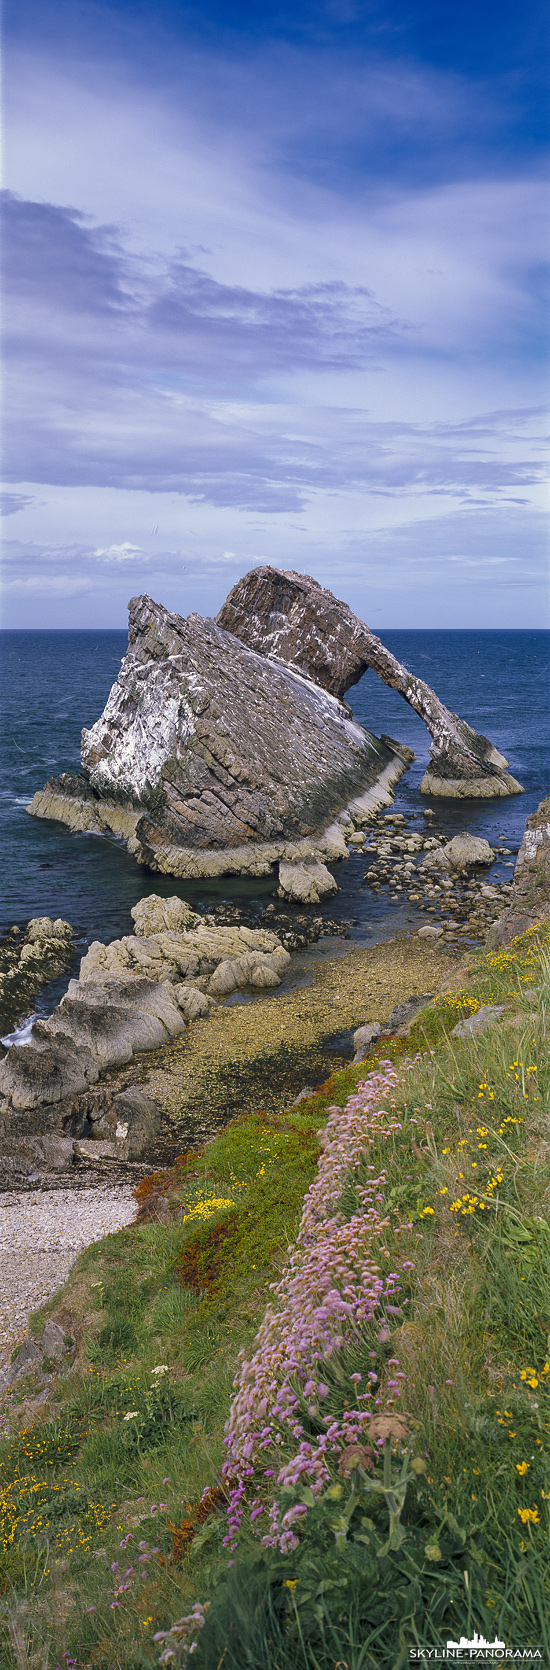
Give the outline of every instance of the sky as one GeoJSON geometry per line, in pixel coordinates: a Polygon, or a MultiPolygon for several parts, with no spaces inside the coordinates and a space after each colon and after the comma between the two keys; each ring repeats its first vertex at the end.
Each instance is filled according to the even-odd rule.
{"type": "Polygon", "coordinates": [[[4,518],[2,624],[6,627],[126,627],[128,598],[142,591],[179,613],[215,614],[235,581],[262,561],[312,575],[351,605],[374,629],[549,626],[547,446],[548,392],[548,153],[549,19],[544,0],[308,0],[201,0],[4,0],[4,518]]]}

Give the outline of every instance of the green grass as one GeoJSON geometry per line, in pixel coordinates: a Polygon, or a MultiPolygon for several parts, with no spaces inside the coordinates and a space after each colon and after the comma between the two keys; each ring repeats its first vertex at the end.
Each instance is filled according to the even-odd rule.
{"type": "MultiPolygon", "coordinates": [[[[440,1631],[479,1631],[550,1648],[547,1537],[550,1502],[550,1189],[548,1015],[550,992],[549,936],[545,930],[469,965],[464,992],[449,992],[418,1017],[406,1041],[385,1042],[371,1061],[421,1054],[398,1096],[401,1130],[364,1161],[386,1166],[387,1262],[413,1260],[403,1313],[381,1344],[365,1329],[325,1367],[329,1414],[341,1413],[353,1373],[385,1375],[392,1353],[407,1374],[406,1400],[414,1451],[427,1467],[410,1474],[401,1514],[404,1542],[389,1549],[386,1498],[374,1497],[357,1473],[358,1496],[342,1542],[341,1518],[352,1487],[336,1471],[320,1503],[310,1509],[299,1548],[290,1558],[261,1548],[247,1532],[229,1569],[222,1545],[226,1519],[220,1494],[200,1508],[201,1496],[219,1480],[223,1433],[239,1351],[249,1352],[273,1282],[282,1271],[319,1153],[319,1136],[331,1105],[343,1106],[367,1068],[346,1068],[301,1106],[282,1117],[242,1118],[161,1180],[178,1216],[170,1223],[142,1223],[87,1249],[62,1294],[34,1319],[37,1327],[62,1303],[78,1350],[71,1370],[57,1373],[53,1413],[0,1442],[0,1545],[4,1612],[0,1664],[8,1670],[56,1670],[64,1653],[99,1670],[147,1670],[159,1661],[153,1636],[200,1601],[212,1601],[194,1664],[223,1670],[331,1670],[339,1658],[354,1670],[398,1670],[411,1643],[434,1645],[440,1631]],[[473,1040],[451,1038],[456,1020],[488,1001],[505,1004],[505,1021],[473,1040]]],[[[340,1209],[351,1216],[364,1178],[360,1166],[344,1187],[340,1209]]],[[[404,1463],[396,1443],[391,1464],[394,1474],[404,1463]]],[[[266,1508],[273,1487],[261,1479],[266,1508]]]]}

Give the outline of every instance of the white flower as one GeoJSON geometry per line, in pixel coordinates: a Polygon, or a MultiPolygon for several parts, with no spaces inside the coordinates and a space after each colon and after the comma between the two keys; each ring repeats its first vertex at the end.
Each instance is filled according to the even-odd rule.
{"type": "Polygon", "coordinates": [[[168,1372],[168,1365],[160,1364],[151,1370],[152,1375],[161,1375],[168,1372]]]}
{"type": "Polygon", "coordinates": [[[138,1411],[128,1411],[123,1418],[125,1422],[133,1418],[138,1416],[138,1411]]]}

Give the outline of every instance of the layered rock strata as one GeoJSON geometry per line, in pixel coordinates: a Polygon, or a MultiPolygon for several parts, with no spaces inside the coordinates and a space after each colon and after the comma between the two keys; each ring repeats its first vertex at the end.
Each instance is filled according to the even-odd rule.
{"type": "MultiPolygon", "coordinates": [[[[142,596],[130,604],[128,651],[100,719],[82,738],[83,775],[64,773],[35,795],[29,811],[36,816],[57,818],[78,830],[107,830],[123,837],[137,860],[153,870],[188,878],[234,874],[267,875],[278,860],[289,866],[316,861],[315,898],[334,890],[326,864],[348,854],[338,815],[346,807],[353,823],[366,823],[379,806],[391,803],[391,788],[414,757],[411,751],[375,737],[358,725],[342,701],[301,672],[272,662],[212,621],[193,615],[186,620],[142,596]]],[[[297,876],[288,875],[288,897],[299,897],[297,876]]],[[[306,898],[315,897],[308,877],[306,898]]]]}
{"type": "MultiPolygon", "coordinates": [[[[68,990],[47,1021],[35,1021],[28,1045],[14,1045],[0,1064],[0,1119],[9,1135],[15,1117],[49,1109],[53,1128],[70,1137],[84,1136],[72,1105],[87,1094],[107,1070],[128,1065],[141,1053],[164,1046],[185,1032],[186,1026],[208,1014],[212,1001],[247,986],[267,990],[278,986],[291,958],[276,934],[270,930],[220,926],[211,918],[201,918],[178,898],[162,899],[152,895],[139,902],[132,911],[136,933],[107,944],[93,942],[80,965],[79,978],[70,980],[68,990]]],[[[132,1134],[123,1129],[125,1119],[115,1118],[114,1137],[127,1147],[119,1149],[123,1157],[136,1157],[140,1141],[154,1134],[150,1120],[137,1125],[134,1109],[132,1134]]],[[[97,1118],[93,1118],[93,1101],[80,1110],[92,1125],[91,1140],[113,1141],[109,1110],[97,1102],[97,1118]]]]}
{"type": "Polygon", "coordinates": [[[410,673],[352,611],[310,577],[262,565],[248,573],[231,591],[217,618],[219,624],[256,651],[305,675],[339,699],[371,668],[386,684],[395,689],[423,720],[433,739],[430,749],[431,763],[421,782],[422,794],[451,798],[483,798],[523,793],[521,785],[506,772],[507,762],[490,741],[445,707],[425,681],[410,673]]]}
{"type": "Polygon", "coordinates": [[[511,894],[506,912],[489,930],[487,945],[489,949],[507,944],[515,937],[522,934],[539,923],[550,919],[550,793],[539,805],[536,811],[527,818],[525,830],[515,868],[511,894]]]}
{"type": "Polygon", "coordinates": [[[73,954],[73,931],[70,925],[62,920],[43,917],[31,919],[24,930],[14,925],[6,934],[0,946],[0,1037],[7,1035],[28,1012],[39,990],[60,975],[69,967],[73,954]]]}

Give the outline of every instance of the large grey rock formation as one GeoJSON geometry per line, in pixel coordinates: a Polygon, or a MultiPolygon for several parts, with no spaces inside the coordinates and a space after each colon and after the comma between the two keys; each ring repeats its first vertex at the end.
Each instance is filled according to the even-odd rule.
{"type": "MultiPolygon", "coordinates": [[[[34,1022],[28,1045],[15,1045],[0,1064],[0,1119],[42,1108],[58,1109],[60,1105],[85,1094],[107,1070],[130,1064],[136,1055],[167,1045],[182,1034],[188,1025],[209,1013],[213,1001],[246,986],[267,990],[278,987],[291,959],[277,935],[269,930],[219,926],[213,919],[200,917],[178,898],[162,899],[153,895],[138,902],[132,911],[136,933],[110,943],[93,942],[80,964],[79,978],[70,980],[67,991],[47,1021],[34,1022]]],[[[92,1138],[110,1136],[109,1130],[99,1127],[92,1138]]],[[[128,1150],[128,1157],[135,1157],[136,1133],[128,1150]]]]}
{"type": "Polygon", "coordinates": [[[255,650],[304,674],[340,699],[369,667],[411,705],[424,721],[432,737],[431,763],[422,780],[421,793],[444,797],[492,797],[524,792],[518,782],[506,772],[507,762],[486,737],[478,734],[464,721],[447,709],[425,682],[408,671],[352,611],[310,577],[265,566],[250,571],[231,591],[217,618],[220,625],[255,650]]]}
{"type": "Polygon", "coordinates": [[[512,893],[507,911],[489,930],[486,943],[489,949],[506,944],[540,922],[550,920],[550,793],[526,820],[525,831],[515,867],[512,893]]]}
{"type": "MultiPolygon", "coordinates": [[[[276,861],[299,864],[313,855],[322,862],[348,855],[342,828],[333,820],[350,802],[357,804],[355,822],[366,822],[379,805],[390,803],[392,786],[414,755],[365,731],[336,696],[300,672],[268,660],[212,620],[174,615],[145,596],[130,603],[128,651],[100,719],[82,735],[83,776],[65,773],[36,794],[29,810],[36,816],[57,817],[76,829],[109,829],[125,837],[130,851],[151,869],[187,878],[235,873],[268,874],[276,861]]],[[[330,876],[324,891],[333,890],[330,876]]]]}

